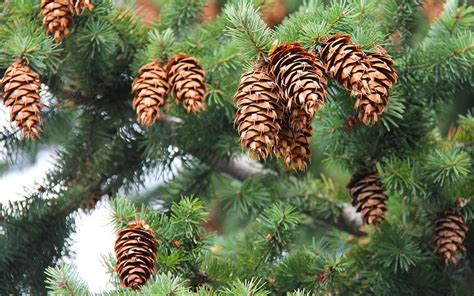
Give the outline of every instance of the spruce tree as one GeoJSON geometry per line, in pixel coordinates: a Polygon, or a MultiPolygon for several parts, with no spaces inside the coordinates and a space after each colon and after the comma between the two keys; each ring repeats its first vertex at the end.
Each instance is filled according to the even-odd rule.
{"type": "Polygon", "coordinates": [[[57,147],[57,161],[40,185],[25,189],[24,199],[15,203],[0,195],[0,295],[91,295],[73,265],[62,263],[68,255],[78,211],[93,211],[97,201],[111,202],[117,237],[114,253],[105,255],[114,288],[106,294],[121,295],[472,295],[474,272],[474,176],[474,115],[472,108],[474,49],[474,8],[460,0],[447,0],[439,17],[423,29],[422,0],[322,0],[288,1],[297,4],[278,26],[270,27],[262,18],[272,1],[242,0],[217,1],[221,11],[214,20],[201,17],[206,0],[159,0],[160,18],[150,25],[142,21],[128,1],[96,0],[8,0],[0,2],[0,55],[1,93],[5,109],[11,114],[11,126],[1,128],[1,171],[17,167],[25,156],[34,157],[43,146],[57,147]],[[137,196],[133,194],[150,174],[163,181],[137,196]],[[455,107],[465,108],[451,122],[447,133],[446,113],[455,107]]]}

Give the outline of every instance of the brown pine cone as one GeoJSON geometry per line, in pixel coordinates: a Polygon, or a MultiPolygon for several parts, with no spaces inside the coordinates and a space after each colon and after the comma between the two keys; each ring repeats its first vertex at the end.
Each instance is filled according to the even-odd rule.
{"type": "Polygon", "coordinates": [[[64,38],[68,36],[70,27],[71,27],[73,19],[72,18],[72,12],[70,8],[70,0],[42,0],[41,5],[42,12],[40,13],[44,16],[43,21],[43,25],[48,33],[53,34],[53,38],[56,43],[61,42],[64,38]]]}
{"type": "Polygon", "coordinates": [[[188,113],[195,113],[205,109],[205,96],[207,89],[205,82],[205,72],[194,57],[190,57],[184,54],[179,54],[169,61],[167,66],[169,81],[172,91],[176,98],[177,102],[181,102],[188,113]]]}
{"type": "Polygon", "coordinates": [[[324,73],[324,68],[320,60],[312,54],[308,52],[298,43],[282,45],[275,48],[270,54],[270,64],[269,68],[275,79],[275,80],[281,91],[282,96],[290,113],[290,125],[295,129],[303,131],[307,125],[301,121],[310,122],[315,112],[322,108],[326,94],[326,79],[324,73]],[[301,117],[302,112],[298,111],[292,112],[297,108],[301,109],[307,114],[306,118],[301,117]]]}
{"type": "Polygon", "coordinates": [[[1,83],[3,90],[3,101],[7,107],[11,107],[10,114],[10,122],[16,121],[17,127],[21,129],[21,139],[25,136],[30,139],[39,138],[39,134],[42,130],[41,124],[42,118],[40,113],[42,108],[39,91],[41,87],[40,76],[30,68],[25,61],[21,59],[17,59],[6,71],[1,83]]]}
{"type": "Polygon", "coordinates": [[[135,221],[128,223],[127,227],[118,231],[118,236],[114,248],[117,260],[115,269],[119,276],[122,287],[128,287],[134,290],[140,289],[156,271],[155,267],[156,253],[156,245],[157,241],[153,234],[153,230],[143,221],[135,221]]]}
{"type": "Polygon", "coordinates": [[[349,35],[335,34],[327,38],[323,41],[324,45],[320,52],[322,60],[326,65],[326,71],[330,76],[335,78],[345,89],[350,90],[352,95],[356,100],[354,107],[357,111],[358,119],[366,125],[374,125],[378,120],[378,116],[382,114],[388,102],[388,90],[397,79],[397,76],[393,68],[393,62],[382,48],[376,46],[376,52],[368,57],[359,46],[351,43],[349,35]]]}
{"type": "Polygon", "coordinates": [[[94,7],[94,6],[91,0],[70,0],[69,7],[70,11],[74,13],[75,15],[80,16],[87,10],[92,11],[94,7]]]}
{"type": "Polygon", "coordinates": [[[234,100],[238,109],[235,116],[235,123],[237,127],[242,145],[242,150],[246,146],[249,150],[252,157],[256,156],[263,160],[268,158],[277,142],[278,142],[278,132],[280,128],[278,122],[278,109],[279,99],[276,86],[273,80],[266,71],[264,67],[258,65],[241,76],[239,87],[234,97],[234,100]]]}
{"type": "Polygon", "coordinates": [[[468,229],[464,216],[455,208],[448,208],[438,216],[438,217],[434,222],[433,236],[435,245],[434,253],[439,255],[442,258],[445,265],[451,264],[456,267],[458,261],[466,250],[463,242],[466,236],[468,229]]]}
{"type": "Polygon", "coordinates": [[[354,107],[359,110],[358,115],[360,121],[367,125],[375,124],[378,120],[378,115],[382,114],[388,104],[389,94],[389,90],[397,80],[397,75],[393,67],[393,62],[384,49],[378,46],[377,46],[374,53],[370,55],[366,59],[370,66],[368,69],[368,73],[370,77],[369,88],[370,92],[362,96],[357,96],[355,105],[354,107]]]}
{"type": "Polygon", "coordinates": [[[387,209],[386,202],[388,198],[385,194],[382,188],[382,185],[378,176],[374,173],[370,173],[365,175],[355,174],[353,177],[347,187],[350,189],[350,193],[353,200],[352,205],[356,208],[357,212],[361,213],[365,224],[378,226],[384,219],[384,214],[387,209]]]}
{"type": "Polygon", "coordinates": [[[169,86],[166,71],[155,60],[140,68],[138,75],[132,83],[132,91],[135,95],[132,104],[133,108],[137,113],[137,122],[144,126],[152,126],[161,116],[161,112],[160,108],[166,103],[166,98],[169,92],[170,87],[169,86]]]}
{"type": "Polygon", "coordinates": [[[312,129],[310,125],[303,130],[298,131],[292,130],[287,119],[280,122],[280,130],[278,134],[279,140],[277,147],[276,145],[275,153],[279,158],[283,157],[286,164],[290,167],[302,171],[306,169],[308,163],[311,159],[311,151],[310,149],[312,129]]]}

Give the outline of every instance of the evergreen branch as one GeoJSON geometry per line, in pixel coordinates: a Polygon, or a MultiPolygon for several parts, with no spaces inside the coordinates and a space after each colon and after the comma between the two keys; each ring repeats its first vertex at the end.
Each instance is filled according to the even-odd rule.
{"type": "Polygon", "coordinates": [[[273,36],[272,32],[258,14],[250,0],[240,0],[239,4],[230,5],[226,7],[224,12],[230,24],[228,27],[228,33],[233,39],[240,51],[247,57],[251,59],[257,59],[265,57],[270,49],[272,42],[273,36]]]}

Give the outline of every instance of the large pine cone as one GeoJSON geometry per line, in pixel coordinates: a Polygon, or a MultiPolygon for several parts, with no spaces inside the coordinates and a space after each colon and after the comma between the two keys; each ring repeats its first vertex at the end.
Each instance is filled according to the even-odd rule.
{"type": "Polygon", "coordinates": [[[165,104],[167,95],[168,95],[170,87],[169,86],[166,72],[155,60],[140,68],[138,75],[132,83],[132,91],[135,95],[132,104],[137,113],[137,121],[144,126],[152,126],[161,116],[161,112],[160,108],[165,104]]]}
{"type": "Polygon", "coordinates": [[[306,113],[307,117],[304,121],[310,121],[314,114],[314,112],[319,110],[323,105],[326,94],[326,80],[322,63],[312,54],[308,52],[298,43],[277,46],[270,54],[270,71],[274,76],[281,91],[281,94],[286,103],[288,111],[290,112],[290,125],[295,129],[303,131],[306,128],[307,124],[301,122],[303,118],[301,112],[292,112],[293,109],[300,108],[306,113]]]}
{"type": "Polygon", "coordinates": [[[88,10],[92,11],[94,7],[91,0],[70,0],[69,8],[75,15],[80,16],[87,10],[88,10]]]}
{"type": "Polygon", "coordinates": [[[207,90],[205,82],[205,72],[194,57],[190,57],[184,54],[180,54],[170,60],[167,67],[168,71],[169,82],[177,101],[183,103],[185,110],[189,113],[195,113],[205,109],[205,101],[204,103],[205,95],[207,90]]]}
{"type": "Polygon", "coordinates": [[[238,109],[235,116],[235,120],[242,144],[242,148],[246,147],[249,149],[251,156],[256,156],[262,159],[266,159],[271,153],[278,140],[279,125],[277,121],[279,112],[278,101],[279,99],[276,86],[273,80],[265,70],[264,68],[258,65],[253,69],[245,73],[241,77],[239,87],[234,97],[238,109]]]}
{"type": "Polygon", "coordinates": [[[17,127],[21,129],[21,138],[25,136],[31,139],[37,138],[42,130],[41,125],[42,117],[40,113],[42,107],[39,92],[41,84],[39,75],[28,66],[25,61],[21,59],[17,59],[6,71],[1,83],[3,90],[3,101],[7,107],[11,107],[10,114],[10,121],[16,121],[17,127]]]}
{"type": "Polygon", "coordinates": [[[290,126],[288,120],[283,120],[280,122],[279,141],[275,151],[277,157],[282,157],[287,165],[293,169],[302,170],[302,171],[306,169],[307,165],[311,158],[311,152],[310,148],[312,131],[311,124],[304,129],[299,131],[293,130],[290,126]]]}
{"type": "Polygon", "coordinates": [[[440,214],[438,218],[434,222],[433,236],[435,244],[434,253],[442,257],[445,265],[451,264],[456,267],[458,261],[466,250],[463,242],[466,236],[468,229],[464,216],[455,208],[449,208],[440,214]]]}
{"type": "Polygon", "coordinates": [[[43,25],[48,33],[53,34],[53,38],[55,42],[61,42],[69,33],[69,29],[71,26],[73,21],[72,17],[71,4],[70,0],[42,0],[41,4],[42,14],[44,16],[43,21],[43,25]]]}
{"type": "Polygon", "coordinates": [[[382,185],[378,176],[374,173],[363,175],[355,174],[347,187],[350,189],[350,193],[353,200],[352,205],[356,208],[357,212],[361,212],[364,223],[366,224],[378,226],[384,219],[384,214],[387,209],[386,202],[388,198],[385,194],[382,188],[382,185]]]}
{"type": "Polygon", "coordinates": [[[155,265],[155,261],[156,245],[157,241],[153,234],[152,229],[143,221],[135,221],[128,223],[126,228],[119,230],[117,239],[114,248],[117,259],[115,270],[119,275],[122,286],[137,290],[146,283],[151,276],[156,272],[155,265]]]}

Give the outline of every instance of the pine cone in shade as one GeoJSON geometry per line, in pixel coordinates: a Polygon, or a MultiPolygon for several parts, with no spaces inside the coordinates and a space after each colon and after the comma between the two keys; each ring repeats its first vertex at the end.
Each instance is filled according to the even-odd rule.
{"type": "Polygon", "coordinates": [[[353,198],[352,205],[356,208],[357,212],[361,213],[364,223],[367,224],[377,226],[384,220],[384,214],[387,209],[386,202],[388,198],[385,194],[382,188],[382,185],[378,176],[374,173],[369,173],[367,174],[355,174],[352,178],[347,187],[349,188],[351,197],[353,198]]]}
{"type": "Polygon", "coordinates": [[[438,216],[438,217],[434,222],[433,236],[435,245],[434,253],[438,255],[442,258],[445,265],[451,264],[456,267],[458,261],[466,250],[463,242],[466,236],[468,229],[465,219],[461,212],[455,208],[448,208],[438,216]]]}
{"type": "Polygon", "coordinates": [[[72,13],[70,5],[70,0],[42,0],[41,5],[43,20],[43,25],[48,33],[52,34],[55,42],[61,42],[69,33],[69,28],[71,27],[73,19],[72,18],[72,13]]]}
{"type": "Polygon", "coordinates": [[[156,245],[157,241],[153,234],[153,230],[143,221],[133,221],[128,223],[127,227],[118,231],[118,235],[114,248],[117,260],[115,269],[119,276],[122,287],[128,287],[134,290],[140,289],[156,271],[155,267],[156,245]]]}
{"type": "Polygon", "coordinates": [[[251,70],[245,73],[241,77],[239,86],[234,98],[234,100],[238,109],[235,116],[235,121],[243,148],[247,147],[252,157],[256,156],[262,160],[267,159],[278,141],[278,134],[279,128],[278,119],[279,99],[276,86],[273,80],[261,65],[258,65],[251,70]]]}
{"type": "Polygon", "coordinates": [[[39,134],[42,130],[41,125],[42,117],[40,113],[42,106],[40,100],[41,98],[39,92],[41,85],[39,74],[33,71],[27,64],[25,60],[21,59],[17,59],[6,71],[1,82],[3,89],[3,101],[7,107],[11,107],[10,112],[10,122],[16,121],[16,125],[21,131],[21,138],[26,137],[30,139],[39,138],[39,134]]]}
{"type": "Polygon", "coordinates": [[[75,15],[80,16],[87,10],[92,11],[94,7],[94,6],[91,0],[70,0],[70,11],[72,11],[75,15]]]}
{"type": "Polygon", "coordinates": [[[397,80],[397,75],[393,67],[393,62],[384,49],[378,46],[377,46],[374,53],[366,57],[369,64],[368,73],[370,78],[369,87],[369,92],[364,95],[357,96],[354,108],[358,109],[358,117],[360,121],[367,125],[375,124],[378,120],[378,115],[382,114],[388,104],[389,96],[389,90],[397,80]]]}
{"type": "Polygon", "coordinates": [[[205,72],[194,57],[190,57],[184,54],[179,54],[169,61],[167,68],[168,72],[169,81],[172,91],[175,96],[177,101],[182,103],[185,109],[189,113],[195,113],[205,109],[205,95],[207,90],[205,82],[205,72]]]}
{"type": "Polygon", "coordinates": [[[298,43],[282,45],[275,48],[270,54],[270,72],[274,75],[276,83],[280,88],[282,96],[286,103],[287,108],[290,112],[290,125],[294,128],[300,130],[304,130],[307,125],[302,122],[301,112],[292,112],[297,108],[303,109],[307,116],[306,121],[310,121],[316,111],[322,108],[326,94],[326,80],[322,63],[312,54],[308,52],[298,43]]]}
{"type": "Polygon", "coordinates": [[[133,108],[137,113],[137,122],[144,126],[152,126],[161,116],[161,112],[160,108],[166,103],[166,98],[170,89],[168,82],[166,71],[156,61],[152,61],[141,68],[138,75],[132,83],[132,91],[135,95],[132,104],[133,108]]]}
{"type": "Polygon", "coordinates": [[[282,157],[287,165],[292,168],[302,171],[306,169],[307,165],[311,158],[311,152],[310,148],[311,138],[311,126],[306,127],[304,130],[298,131],[292,130],[287,119],[280,122],[280,130],[278,135],[279,139],[278,145],[276,146],[275,153],[279,158],[282,157]]]}

